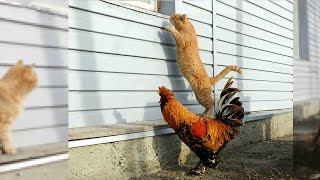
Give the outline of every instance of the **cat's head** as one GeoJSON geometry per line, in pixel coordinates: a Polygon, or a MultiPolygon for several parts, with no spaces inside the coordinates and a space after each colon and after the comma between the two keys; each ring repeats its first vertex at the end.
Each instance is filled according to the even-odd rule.
{"type": "Polygon", "coordinates": [[[36,87],[38,81],[36,73],[34,69],[35,68],[35,64],[29,65],[24,65],[24,64],[22,60],[19,60],[16,64],[9,69],[7,73],[3,76],[3,80],[7,80],[13,82],[13,81],[17,82],[25,87],[25,90],[30,91],[36,87]]]}
{"type": "Polygon", "coordinates": [[[169,19],[171,23],[175,26],[175,30],[176,28],[179,32],[180,29],[188,28],[192,25],[188,19],[187,15],[185,14],[176,14],[172,16],[169,19]]]}

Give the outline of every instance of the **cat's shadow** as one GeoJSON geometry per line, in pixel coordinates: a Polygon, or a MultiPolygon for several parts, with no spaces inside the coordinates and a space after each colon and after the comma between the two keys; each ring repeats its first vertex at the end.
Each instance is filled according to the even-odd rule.
{"type": "MultiPolygon", "coordinates": [[[[186,91],[191,89],[189,84],[188,88],[183,77],[178,67],[176,58],[176,54],[175,41],[171,33],[163,29],[161,29],[158,33],[159,39],[161,40],[161,44],[162,50],[165,56],[165,60],[164,60],[167,66],[167,75],[169,79],[172,89],[170,90],[174,91],[177,90],[182,91],[186,91]]],[[[179,101],[187,102],[189,94],[185,93],[186,94],[181,94],[179,97],[179,101]]],[[[167,25],[171,25],[167,22],[163,22],[163,27],[167,25]]]]}
{"type": "MultiPolygon", "coordinates": [[[[164,74],[170,81],[171,90],[175,91],[176,89],[183,91],[187,90],[186,85],[181,74],[177,64],[176,57],[175,41],[171,33],[167,31],[163,28],[161,28],[158,33],[158,36],[160,40],[163,53],[164,53],[165,59],[163,60],[167,66],[167,74],[164,74]]],[[[177,136],[167,135],[163,135],[160,137],[154,137],[152,145],[157,155],[158,160],[161,169],[167,169],[177,164],[179,164],[179,160],[181,151],[181,142],[177,136]],[[170,139],[170,142],[167,141],[170,139]]],[[[179,96],[179,101],[183,100],[186,103],[188,94],[184,94],[181,96],[179,96]]],[[[169,25],[171,24],[167,21],[162,22],[162,27],[169,25]]],[[[168,84],[159,84],[159,86],[163,85],[168,87],[168,84]]],[[[148,117],[151,115],[146,114],[147,112],[143,116],[148,117]]],[[[155,87],[156,90],[159,87],[155,87]]],[[[161,112],[160,114],[162,119],[161,112]]],[[[159,110],[160,113],[160,107],[159,110]]]]}

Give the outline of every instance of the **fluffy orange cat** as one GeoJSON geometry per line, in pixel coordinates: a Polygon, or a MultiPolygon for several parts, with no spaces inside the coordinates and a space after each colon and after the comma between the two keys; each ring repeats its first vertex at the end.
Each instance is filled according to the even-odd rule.
{"type": "Polygon", "coordinates": [[[177,14],[170,17],[170,21],[173,26],[167,26],[164,28],[172,33],[176,42],[177,52],[177,62],[181,72],[184,76],[189,82],[193,90],[199,103],[206,108],[202,115],[209,117],[212,113],[214,104],[212,94],[212,86],[217,82],[222,79],[225,75],[231,71],[235,71],[241,74],[242,72],[240,68],[236,66],[228,66],[221,72],[215,77],[209,77],[200,58],[199,53],[196,31],[191,23],[188,19],[186,14],[177,14]]]}
{"type": "Polygon", "coordinates": [[[13,122],[16,118],[23,108],[23,103],[26,96],[29,93],[37,86],[37,78],[36,74],[34,70],[34,65],[24,65],[21,59],[17,64],[10,68],[6,74],[0,80],[0,144],[2,144],[2,152],[6,154],[14,154],[16,151],[12,144],[11,135],[11,127],[13,122]]]}

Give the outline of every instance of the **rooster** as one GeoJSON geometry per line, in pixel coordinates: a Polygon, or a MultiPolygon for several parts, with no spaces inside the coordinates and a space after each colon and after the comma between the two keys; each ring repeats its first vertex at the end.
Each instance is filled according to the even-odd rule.
{"type": "Polygon", "coordinates": [[[241,90],[231,87],[233,82],[231,76],[220,95],[220,100],[218,101],[216,119],[199,116],[191,112],[179,102],[175,99],[174,95],[170,90],[163,86],[159,88],[160,101],[159,101],[163,117],[170,127],[174,129],[176,133],[183,142],[198,156],[200,160],[199,164],[188,172],[189,175],[202,175],[205,171],[206,167],[215,168],[218,163],[218,154],[228,142],[232,140],[239,131],[239,127],[242,125],[242,121],[244,117],[244,111],[242,104],[239,100],[239,97],[235,97],[235,94],[241,90]]]}

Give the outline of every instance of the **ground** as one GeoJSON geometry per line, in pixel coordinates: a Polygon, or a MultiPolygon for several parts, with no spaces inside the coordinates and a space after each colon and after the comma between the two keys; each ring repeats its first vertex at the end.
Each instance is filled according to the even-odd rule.
{"type": "MultiPolygon", "coordinates": [[[[320,126],[320,115],[303,120],[305,121],[295,122],[294,127],[294,147],[293,145],[294,153],[294,171],[298,179],[320,179],[320,149],[315,149],[316,145],[314,142],[315,137],[319,130],[320,126]]],[[[316,143],[320,143],[320,139],[317,139],[316,143]]]]}
{"type": "Polygon", "coordinates": [[[270,141],[260,142],[224,151],[221,155],[221,162],[216,169],[209,169],[202,177],[191,177],[186,175],[186,171],[196,165],[196,162],[192,162],[183,166],[178,166],[163,170],[153,174],[143,176],[135,179],[156,180],[165,179],[169,180],[174,179],[197,180],[199,179],[204,180],[221,179],[225,180],[230,179],[255,179],[259,180],[268,179],[297,179],[293,177],[293,148],[292,136],[285,137],[270,141]]]}

